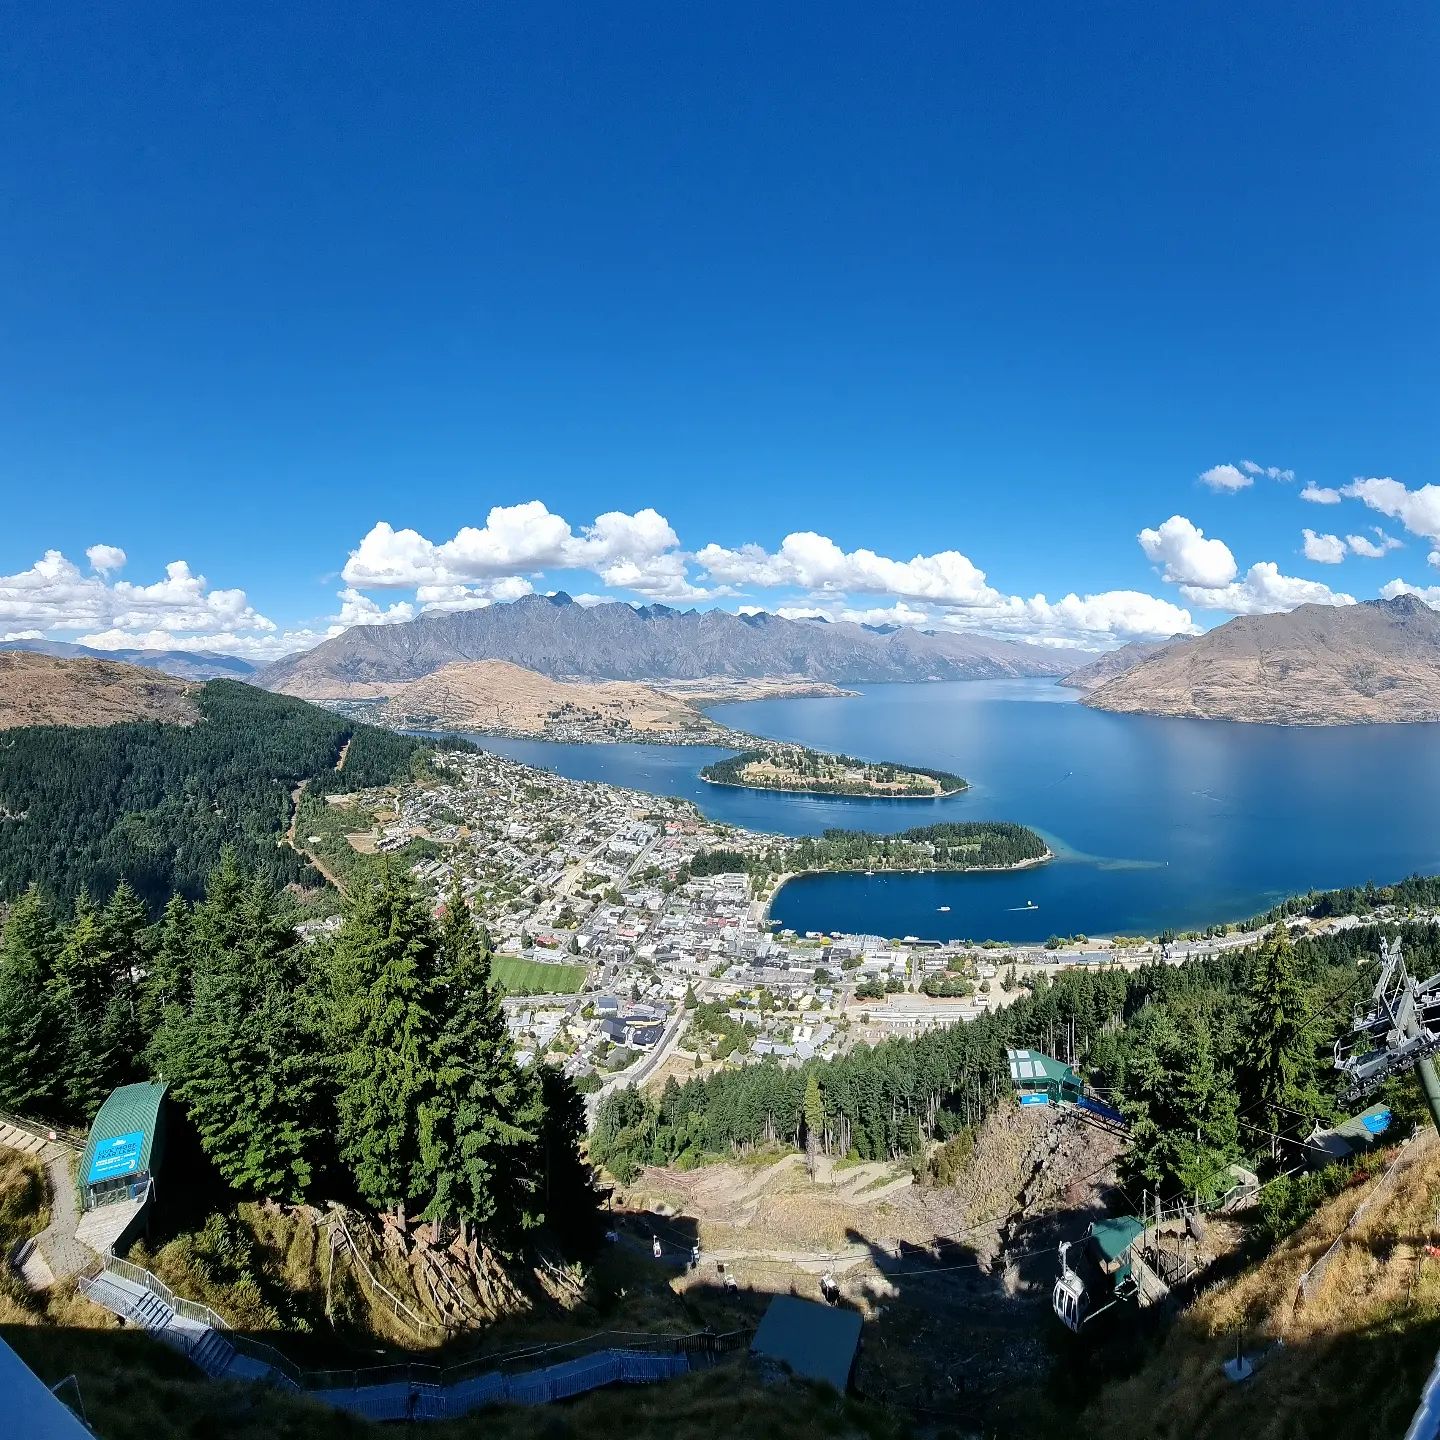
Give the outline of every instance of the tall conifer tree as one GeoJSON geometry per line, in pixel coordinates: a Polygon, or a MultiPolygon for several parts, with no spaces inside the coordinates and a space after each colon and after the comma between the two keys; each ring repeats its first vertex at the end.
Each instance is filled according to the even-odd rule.
{"type": "MultiPolygon", "coordinates": [[[[231,942],[209,944],[196,952],[192,1004],[187,1012],[176,1008],[163,1051],[172,1066],[172,1092],[186,1106],[203,1146],[227,1181],[242,1192],[297,1201],[306,1194],[325,1146],[325,1115],[319,1102],[321,1059],[313,1006],[305,984],[305,953],[279,912],[276,895],[263,880],[254,879],[229,911],[231,942]]],[[[231,904],[230,875],[217,873],[217,891],[231,904]]]]}
{"type": "Polygon", "coordinates": [[[476,924],[458,886],[451,889],[441,927],[432,1002],[437,1019],[433,1051],[435,1092],[423,1115],[424,1164],[430,1196],[425,1218],[493,1229],[527,1228],[540,1221],[534,1160],[544,1115],[538,1084],[516,1061],[499,995],[492,983],[488,935],[476,924]]]}
{"type": "Polygon", "coordinates": [[[1242,1106],[1273,1132],[1296,1131],[1324,1108],[1317,1087],[1316,1044],[1309,1028],[1305,986],[1296,973],[1294,952],[1287,929],[1278,921],[1268,938],[1258,947],[1245,998],[1242,1048],[1238,1068],[1242,1106]]]}
{"type": "Polygon", "coordinates": [[[51,984],[62,941],[57,918],[47,898],[33,886],[13,905],[0,938],[0,1104],[26,1115],[58,1116],[64,1108],[62,1081],[67,1055],[65,1019],[51,984]]]}
{"type": "Polygon", "coordinates": [[[375,1210],[395,1214],[403,1224],[412,1211],[430,1204],[435,1160],[421,1151],[421,1121],[433,1126],[435,1022],[432,1007],[439,942],[434,922],[409,879],[388,863],[356,888],[349,914],[336,939],[330,962],[330,1036],[337,1089],[339,1155],[362,1198],[375,1210]]]}

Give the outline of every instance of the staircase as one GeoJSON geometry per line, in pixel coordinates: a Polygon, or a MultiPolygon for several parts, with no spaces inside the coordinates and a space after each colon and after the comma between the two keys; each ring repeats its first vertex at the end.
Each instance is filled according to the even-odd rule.
{"type": "Polygon", "coordinates": [[[211,1378],[217,1378],[229,1371],[236,1356],[235,1348],[215,1329],[204,1330],[187,1352],[192,1362],[211,1378]]]}
{"type": "Polygon", "coordinates": [[[227,1373],[236,1357],[236,1350],[219,1331],[199,1320],[178,1313],[173,1305],[146,1285],[110,1268],[103,1268],[97,1274],[80,1277],[79,1290],[91,1301],[109,1310],[125,1322],[181,1350],[209,1377],[216,1378],[227,1373]]]}

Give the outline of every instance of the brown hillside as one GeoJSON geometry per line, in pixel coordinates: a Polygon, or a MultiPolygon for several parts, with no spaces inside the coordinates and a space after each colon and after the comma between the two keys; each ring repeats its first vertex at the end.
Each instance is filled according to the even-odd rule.
{"type": "Polygon", "coordinates": [[[388,698],[376,717],[395,725],[439,724],[449,727],[507,731],[541,735],[567,724],[598,727],[622,733],[659,734],[693,733],[695,738],[720,737],[721,729],[686,701],[669,697],[648,686],[628,681],[590,682],[559,681],[502,660],[451,663],[418,680],[384,687],[388,698]]]}
{"type": "Polygon", "coordinates": [[[1096,1440],[1219,1440],[1242,1435],[1249,1440],[1327,1440],[1344,1435],[1401,1436],[1415,1408],[1440,1342],[1440,1263],[1426,1249],[1437,1240],[1435,1199],[1440,1191],[1440,1146],[1429,1129],[1394,1155],[1382,1172],[1331,1200],[1259,1265],[1205,1293],[1179,1318],[1159,1351],[1134,1377],[1110,1388],[1086,1415],[1082,1431],[1096,1440]],[[1221,1364],[1234,1355],[1242,1332],[1244,1352],[1259,1361],[1252,1377],[1237,1386],[1224,1377],[1221,1364]]]}
{"type": "Polygon", "coordinates": [[[199,719],[193,695],[198,685],[133,665],[93,659],[62,659],[39,654],[0,651],[0,729],[40,725],[101,726],[136,720],[153,720],[187,725],[199,719]]]}
{"type": "Polygon", "coordinates": [[[1171,643],[1090,692],[1083,703],[1103,710],[1281,724],[1319,725],[1440,720],[1440,614],[1413,596],[1340,607],[1305,605],[1289,613],[1240,617],[1201,636],[1171,643]]]}

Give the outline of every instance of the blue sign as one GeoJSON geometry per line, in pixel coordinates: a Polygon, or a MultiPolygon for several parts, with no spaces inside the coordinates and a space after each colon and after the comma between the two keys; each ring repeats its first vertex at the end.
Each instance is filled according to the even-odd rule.
{"type": "Polygon", "coordinates": [[[1047,1094],[1043,1092],[1020,1093],[1019,1101],[1022,1106],[1048,1106],[1050,1102],[1047,1094]]]}
{"type": "Polygon", "coordinates": [[[129,1132],[97,1144],[86,1180],[88,1185],[132,1174],[138,1170],[145,1137],[143,1132],[129,1132]]]}
{"type": "Polygon", "coordinates": [[[1369,1133],[1376,1135],[1384,1133],[1388,1128],[1392,1119],[1392,1113],[1387,1109],[1381,1109],[1374,1113],[1368,1113],[1360,1117],[1364,1126],[1369,1133]]]}

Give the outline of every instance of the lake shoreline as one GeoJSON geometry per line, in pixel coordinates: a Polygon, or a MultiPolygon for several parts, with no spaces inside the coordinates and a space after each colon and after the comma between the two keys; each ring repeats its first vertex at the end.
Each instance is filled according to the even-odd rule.
{"type": "Polygon", "coordinates": [[[958,867],[882,867],[870,872],[849,868],[815,869],[782,873],[762,906],[760,917],[762,923],[770,923],[773,904],[786,884],[793,880],[814,876],[839,875],[858,875],[862,877],[885,875],[978,875],[1010,873],[1039,867],[1056,860],[1056,853],[1047,847],[1044,855],[1025,859],[1011,864],[958,867]]]}

